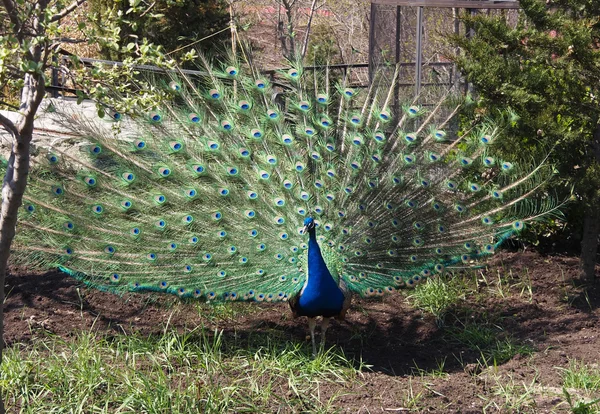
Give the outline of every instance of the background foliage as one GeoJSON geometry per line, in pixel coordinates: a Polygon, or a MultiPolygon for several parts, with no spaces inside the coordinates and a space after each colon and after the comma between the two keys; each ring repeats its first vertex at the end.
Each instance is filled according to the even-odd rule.
{"type": "Polygon", "coordinates": [[[584,218],[600,202],[600,167],[594,135],[597,131],[600,114],[598,103],[600,84],[600,3],[589,0],[571,0],[557,1],[521,0],[522,13],[517,28],[512,28],[503,17],[465,16],[463,21],[476,32],[472,37],[456,36],[451,38],[452,45],[461,47],[463,52],[454,58],[480,98],[480,109],[490,116],[495,118],[503,109],[510,108],[516,114],[500,151],[523,157],[539,158],[550,151],[550,161],[558,168],[552,188],[561,188],[564,198],[573,187],[577,202],[571,203],[565,211],[567,228],[553,224],[545,229],[551,240],[571,243],[580,240],[584,218]]]}
{"type": "MultiPolygon", "coordinates": [[[[89,0],[91,13],[99,17],[95,22],[97,30],[102,32],[107,25],[107,11],[115,11],[124,17],[118,26],[121,35],[115,45],[103,45],[100,52],[103,58],[120,61],[130,56],[133,50],[125,47],[132,42],[136,44],[143,39],[147,39],[151,43],[162,46],[167,53],[174,51],[186,45],[216,33],[228,27],[230,19],[226,0],[157,0],[150,3],[140,0],[127,1],[123,0],[89,0]]],[[[211,46],[229,40],[230,33],[226,30],[213,37],[207,42],[200,42],[195,46],[204,52],[211,46]]],[[[175,59],[189,49],[171,54],[175,59]]]]}

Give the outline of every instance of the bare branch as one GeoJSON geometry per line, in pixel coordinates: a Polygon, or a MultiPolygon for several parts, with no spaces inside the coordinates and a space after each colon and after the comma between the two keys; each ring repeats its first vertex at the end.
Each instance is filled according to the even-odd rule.
{"type": "Polygon", "coordinates": [[[155,1],[138,17],[141,18],[145,15],[155,6],[156,2],[155,1]]]}
{"type": "Polygon", "coordinates": [[[20,69],[13,65],[8,64],[4,67],[6,67],[8,74],[12,75],[10,76],[20,77],[24,74],[23,73],[20,69]]]}
{"type": "MultiPolygon", "coordinates": [[[[82,39],[66,38],[62,37],[64,38],[58,38],[52,39],[52,42],[57,43],[66,43],[75,44],[86,43],[87,41],[86,39],[82,39]]],[[[53,49],[55,48],[54,44],[51,48],[53,49]]]]}
{"type": "Polygon", "coordinates": [[[61,11],[61,12],[54,15],[50,18],[50,22],[54,22],[59,20],[63,18],[67,15],[74,11],[76,9],[82,4],[86,2],[86,0],[75,0],[73,3],[61,11]]]}
{"type": "Polygon", "coordinates": [[[14,136],[15,140],[19,136],[19,132],[16,127],[14,123],[9,119],[3,115],[1,113],[0,115],[0,125],[1,125],[14,136]]]}
{"type": "MultiPolygon", "coordinates": [[[[337,47],[340,53],[341,63],[344,64],[346,63],[345,54],[344,48],[343,47],[340,41],[341,38],[338,36],[336,36],[335,39],[337,47]]],[[[351,38],[350,35],[349,38],[351,38]]]]}
{"type": "Polygon", "coordinates": [[[43,56],[41,60],[42,64],[43,62],[43,66],[42,70],[44,70],[49,66],[48,63],[48,59],[53,50],[50,46],[49,48],[46,44],[46,47],[43,48],[43,56]]]}
{"type": "Polygon", "coordinates": [[[315,13],[317,0],[313,0],[311,6],[310,13],[307,25],[305,34],[304,41],[301,53],[302,58],[304,58],[306,54],[308,45],[311,26],[314,14],[315,13]]]}
{"type": "Polygon", "coordinates": [[[288,59],[293,59],[295,56],[294,21],[292,9],[297,0],[281,0],[281,4],[283,5],[285,14],[287,18],[287,30],[284,30],[284,24],[280,16],[278,23],[278,30],[280,33],[280,39],[284,53],[284,57],[288,59]],[[289,41],[289,45],[287,44],[289,41]]]}
{"type": "MultiPolygon", "coordinates": [[[[0,104],[1,106],[5,106],[13,109],[17,111],[19,110],[19,107],[10,103],[0,99],[0,104]]],[[[1,95],[0,97],[1,99],[1,95]]]]}
{"type": "Polygon", "coordinates": [[[18,13],[15,4],[12,0],[1,0],[4,5],[8,15],[11,22],[15,27],[15,32],[19,32],[21,28],[21,22],[18,16],[18,13]]]}

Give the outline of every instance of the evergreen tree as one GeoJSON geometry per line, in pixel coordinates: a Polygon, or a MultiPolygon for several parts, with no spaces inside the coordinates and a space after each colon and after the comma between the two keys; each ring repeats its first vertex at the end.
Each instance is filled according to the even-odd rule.
{"type": "Polygon", "coordinates": [[[498,113],[497,109],[509,107],[519,116],[514,125],[514,141],[503,150],[525,154],[555,148],[551,155],[558,171],[557,179],[571,185],[578,201],[572,204],[566,213],[568,223],[581,227],[581,276],[589,280],[594,277],[600,227],[600,108],[598,99],[600,95],[600,2],[596,0],[520,0],[522,11],[517,27],[513,28],[504,16],[494,17],[479,15],[465,17],[466,26],[473,29],[473,37],[452,37],[452,43],[463,50],[455,59],[458,65],[481,98],[481,104],[490,115],[498,113]]]}

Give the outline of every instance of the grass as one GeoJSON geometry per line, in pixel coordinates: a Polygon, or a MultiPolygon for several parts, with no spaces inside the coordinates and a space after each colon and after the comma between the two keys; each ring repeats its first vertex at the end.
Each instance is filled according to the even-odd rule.
{"type": "MultiPolygon", "coordinates": [[[[478,352],[480,356],[477,361],[478,365],[483,368],[503,364],[519,354],[526,356],[532,355],[535,351],[532,347],[520,343],[514,338],[503,330],[501,326],[492,322],[492,317],[485,313],[474,319],[474,315],[468,318],[467,324],[460,321],[465,319],[464,311],[470,311],[467,302],[485,304],[487,299],[496,298],[504,301],[515,295],[531,304],[533,293],[532,282],[527,268],[524,275],[517,276],[513,274],[511,270],[505,271],[506,277],[498,270],[487,273],[481,270],[455,275],[446,275],[429,279],[423,284],[418,286],[408,299],[413,306],[435,316],[438,326],[443,326],[447,317],[451,315],[455,318],[452,326],[447,326],[444,335],[448,340],[457,342],[471,350],[478,352]]],[[[419,371],[418,367],[414,371],[420,375],[428,373],[419,371]]]]}
{"type": "Polygon", "coordinates": [[[558,367],[559,373],[562,379],[563,393],[566,402],[574,414],[581,414],[596,413],[600,412],[600,398],[598,398],[598,391],[600,391],[600,368],[596,365],[589,365],[575,359],[569,361],[569,366],[566,368],[558,367]],[[580,390],[589,396],[593,394],[596,398],[583,398],[577,394],[580,390]]]}
{"type": "Polygon", "coordinates": [[[535,350],[529,346],[518,342],[511,336],[506,334],[500,326],[494,325],[487,322],[480,323],[472,322],[460,327],[453,327],[447,330],[446,338],[456,341],[471,350],[480,353],[478,364],[485,368],[502,364],[508,361],[518,354],[525,356],[529,356],[533,354],[535,350]]]}
{"type": "MultiPolygon", "coordinates": [[[[529,346],[521,344],[512,337],[506,334],[500,326],[490,322],[488,317],[484,316],[482,321],[471,321],[461,324],[459,314],[454,313],[469,296],[469,301],[485,303],[485,297],[497,297],[505,301],[513,291],[519,290],[518,296],[530,302],[532,295],[532,283],[527,271],[526,276],[515,282],[515,277],[510,270],[506,279],[502,278],[500,272],[495,273],[496,280],[488,280],[482,271],[459,275],[429,278],[424,284],[417,287],[412,295],[407,297],[413,306],[431,314],[435,317],[438,326],[443,326],[448,315],[453,315],[460,325],[448,326],[445,333],[446,338],[457,342],[471,350],[481,353],[477,363],[483,367],[496,366],[508,361],[518,354],[528,356],[533,354],[534,349],[529,346]]],[[[428,374],[420,371],[418,368],[414,371],[420,375],[428,374]]]]}
{"type": "Polygon", "coordinates": [[[199,319],[209,324],[229,323],[237,321],[241,317],[248,316],[260,311],[259,307],[252,306],[248,306],[248,303],[220,303],[216,304],[198,303],[198,301],[193,302],[189,302],[196,307],[199,319]]]}
{"type": "Polygon", "coordinates": [[[228,350],[220,332],[209,333],[199,328],[181,333],[166,328],[164,335],[153,337],[130,335],[108,336],[85,331],[69,341],[45,333],[28,346],[13,346],[6,349],[0,378],[9,412],[37,413],[82,412],[107,413],[142,412],[153,413],[180,412],[257,412],[290,411],[331,412],[339,394],[320,399],[319,392],[321,384],[357,381],[362,366],[355,367],[338,349],[325,350],[313,359],[307,348],[290,342],[271,343],[256,348],[228,350]]]}
{"type": "Polygon", "coordinates": [[[568,405],[570,409],[573,414],[597,414],[600,410],[600,397],[590,401],[586,401],[580,400],[574,401],[572,396],[566,388],[563,388],[563,394],[568,405]]]}
{"type": "Polygon", "coordinates": [[[600,391],[600,369],[597,365],[593,366],[574,359],[569,361],[569,368],[557,368],[559,371],[563,381],[563,386],[566,388],[570,388],[592,392],[593,391],[600,391]]]}
{"type": "Polygon", "coordinates": [[[529,273],[529,269],[524,269],[522,274],[518,275],[514,274],[511,268],[503,267],[487,272],[481,270],[477,272],[476,278],[477,290],[485,289],[485,296],[494,296],[502,299],[506,299],[518,292],[519,298],[525,298],[529,304],[533,302],[533,284],[529,273]]]}
{"type": "Polygon", "coordinates": [[[407,297],[413,307],[433,315],[436,319],[437,326],[443,326],[448,316],[461,307],[468,297],[469,301],[484,302],[486,298],[494,297],[505,300],[518,292],[519,298],[524,298],[528,303],[532,303],[533,297],[532,282],[527,268],[523,275],[516,276],[510,269],[506,269],[502,272],[497,268],[496,271],[487,273],[482,270],[456,274],[446,274],[442,276],[429,278],[425,283],[417,286],[412,294],[407,297]]]}
{"type": "Polygon", "coordinates": [[[444,325],[444,320],[447,314],[452,308],[465,299],[467,293],[470,289],[464,279],[459,276],[441,276],[427,279],[425,283],[417,286],[412,294],[407,297],[407,298],[415,308],[420,309],[433,315],[436,319],[436,323],[440,326],[444,325]]]}
{"type": "MultiPolygon", "coordinates": [[[[82,332],[67,340],[39,330],[32,332],[34,339],[26,345],[18,344],[7,348],[0,373],[0,385],[4,391],[9,412],[52,413],[280,412],[307,412],[324,413],[378,410],[421,412],[428,409],[437,409],[442,412],[465,408],[464,403],[457,403],[453,380],[465,370],[470,373],[464,390],[469,407],[486,412],[534,412],[559,401],[556,407],[578,414],[599,413],[600,407],[600,368],[573,359],[567,368],[558,368],[562,381],[562,387],[544,386],[534,358],[527,358],[528,370],[519,370],[518,364],[502,365],[517,355],[530,356],[536,351],[533,347],[521,342],[503,327],[502,304],[512,302],[531,303],[534,292],[531,277],[493,270],[470,272],[452,277],[433,278],[414,289],[409,299],[414,306],[435,316],[441,329],[432,329],[432,344],[445,340],[456,353],[427,353],[420,349],[414,361],[397,362],[391,371],[378,366],[371,372],[362,361],[349,360],[340,347],[323,350],[314,360],[308,344],[293,341],[284,330],[250,331],[240,335],[234,328],[226,334],[201,327],[189,330],[171,328],[168,321],[160,334],[145,336],[139,334],[82,332]],[[389,375],[398,366],[398,376],[389,375]],[[451,358],[453,354],[462,367],[451,358]]],[[[261,310],[257,307],[234,304],[210,306],[194,303],[200,321],[210,326],[235,326],[234,322],[261,310]]],[[[358,324],[346,327],[352,334],[352,342],[365,350],[378,338],[378,330],[358,324]]],[[[172,302],[151,304],[168,311],[175,307],[172,302]]],[[[370,308],[355,307],[358,315],[369,316],[370,308]]]]}
{"type": "Polygon", "coordinates": [[[417,375],[423,378],[427,377],[432,378],[447,378],[449,373],[445,372],[446,357],[440,360],[436,359],[436,367],[429,370],[420,368],[413,359],[414,366],[411,370],[412,375],[417,375]]]}
{"type": "Polygon", "coordinates": [[[490,410],[494,412],[519,413],[529,412],[533,413],[537,412],[535,398],[537,390],[535,384],[538,377],[534,377],[530,382],[516,381],[512,374],[506,375],[494,375],[491,380],[490,389],[491,393],[490,397],[480,396],[480,398],[487,403],[483,408],[484,413],[490,410]]]}
{"type": "Polygon", "coordinates": [[[400,399],[402,403],[402,407],[406,410],[411,411],[420,411],[420,404],[423,397],[423,392],[417,392],[416,394],[413,388],[412,380],[410,377],[408,383],[408,388],[404,390],[403,394],[400,399]]]}

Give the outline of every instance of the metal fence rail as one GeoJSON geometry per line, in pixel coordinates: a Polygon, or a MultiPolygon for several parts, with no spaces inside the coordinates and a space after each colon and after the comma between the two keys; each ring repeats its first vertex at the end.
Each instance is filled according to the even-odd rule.
{"type": "MultiPolygon", "coordinates": [[[[74,88],[68,87],[65,78],[61,76],[60,68],[52,68],[51,84],[46,88],[51,92],[53,97],[58,97],[60,93],[64,94],[76,95],[78,90],[74,88]]],[[[355,69],[369,69],[369,63],[359,63],[355,64],[340,64],[309,66],[303,67],[303,70],[310,71],[327,69],[341,72],[343,76],[347,76],[349,72],[355,69]]],[[[122,62],[118,61],[84,58],[78,58],[85,66],[90,67],[97,65],[118,66],[123,66],[122,62]]],[[[135,65],[134,68],[141,71],[151,73],[164,74],[171,71],[156,66],[148,65],[135,65]]],[[[269,77],[272,82],[281,87],[286,86],[275,81],[277,74],[290,68],[274,68],[260,71],[265,75],[269,77]]],[[[208,74],[205,71],[186,69],[180,69],[179,72],[189,76],[204,76],[208,74]]],[[[422,64],[423,66],[435,68],[451,68],[453,64],[442,62],[431,62],[422,64]]],[[[452,82],[440,79],[438,82],[423,82],[421,86],[452,86],[452,82]]],[[[399,62],[397,65],[402,68],[415,67],[415,62],[399,62]]],[[[414,83],[400,81],[396,84],[400,87],[413,87],[414,83]]],[[[361,88],[365,88],[369,84],[355,84],[354,87],[361,88]]]]}
{"type": "MultiPolygon", "coordinates": [[[[59,67],[53,67],[51,75],[51,83],[46,89],[52,92],[53,97],[58,97],[60,92],[76,95],[78,90],[74,88],[70,88],[66,86],[67,82],[63,76],[62,78],[59,67]]],[[[311,71],[316,70],[321,70],[327,68],[341,72],[343,76],[347,76],[348,72],[353,69],[366,69],[369,67],[368,63],[358,63],[356,64],[335,64],[324,66],[304,66],[303,70],[311,71]]],[[[96,65],[119,66],[124,66],[123,62],[99,59],[83,58],[78,58],[86,67],[92,67],[96,65]]],[[[134,65],[133,68],[140,71],[159,74],[165,74],[173,71],[150,65],[134,65]]],[[[277,74],[290,68],[274,68],[260,71],[274,82],[277,74]]],[[[206,76],[208,73],[204,71],[187,69],[178,69],[177,73],[182,73],[189,76],[206,76]]],[[[355,85],[358,87],[365,87],[368,85],[355,85]]],[[[277,85],[285,88],[285,85],[279,84],[277,85]]],[[[66,60],[66,57],[62,59],[66,60]]]]}

